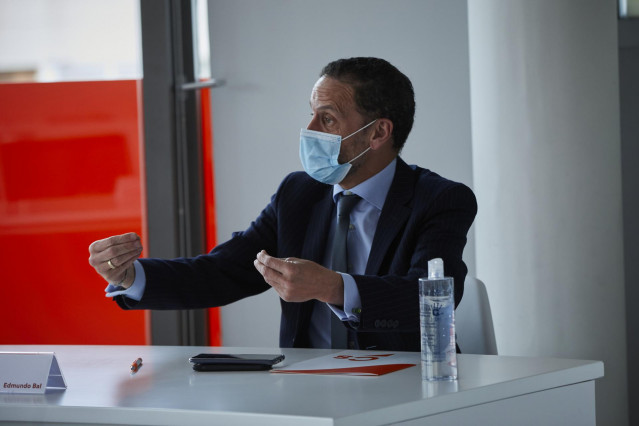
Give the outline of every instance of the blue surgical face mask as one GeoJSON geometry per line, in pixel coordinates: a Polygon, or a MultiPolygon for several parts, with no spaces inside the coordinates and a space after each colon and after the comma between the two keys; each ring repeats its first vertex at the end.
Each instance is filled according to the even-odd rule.
{"type": "Polygon", "coordinates": [[[341,164],[338,163],[338,158],[342,141],[347,139],[373,124],[376,120],[373,121],[342,139],[340,135],[327,133],[304,129],[300,131],[300,159],[305,171],[312,177],[320,182],[332,185],[339,183],[344,179],[352,166],[351,163],[366,153],[371,148],[369,147],[347,163],[341,164]]]}

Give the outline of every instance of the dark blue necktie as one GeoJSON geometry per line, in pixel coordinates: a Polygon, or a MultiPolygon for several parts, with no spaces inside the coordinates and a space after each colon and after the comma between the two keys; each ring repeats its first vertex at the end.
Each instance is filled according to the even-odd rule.
{"type": "MultiPolygon", "coordinates": [[[[355,205],[362,198],[346,190],[338,199],[337,208],[337,220],[332,249],[332,269],[338,272],[349,273],[347,246],[347,237],[350,225],[350,213],[355,205]]],[[[340,319],[331,311],[331,347],[335,349],[343,349],[347,348],[347,329],[340,319]]]]}

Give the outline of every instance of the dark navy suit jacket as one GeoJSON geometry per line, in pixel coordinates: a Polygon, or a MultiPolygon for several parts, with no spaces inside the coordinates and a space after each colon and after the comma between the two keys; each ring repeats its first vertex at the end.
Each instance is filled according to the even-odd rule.
{"type": "MultiPolygon", "coordinates": [[[[427,275],[427,261],[440,256],[444,261],[445,275],[455,277],[455,304],[462,299],[464,279],[468,269],[461,259],[467,232],[475,217],[477,206],[474,194],[465,185],[447,180],[428,170],[408,165],[398,157],[396,172],[380,216],[364,275],[353,275],[359,290],[362,306],[359,324],[348,324],[355,332],[360,349],[420,351],[419,325],[418,278],[427,275]]],[[[221,306],[270,289],[252,264],[259,250],[265,250],[272,256],[301,258],[321,263],[325,254],[327,237],[334,209],[331,186],[316,181],[303,172],[295,172],[285,178],[269,204],[245,231],[234,233],[231,239],[213,249],[210,253],[196,257],[170,260],[139,259],[145,271],[147,283],[143,298],[138,303],[119,295],[116,300],[124,309],[188,309],[221,306]]],[[[281,300],[280,347],[310,347],[308,331],[314,302],[293,303],[281,300]]]]}

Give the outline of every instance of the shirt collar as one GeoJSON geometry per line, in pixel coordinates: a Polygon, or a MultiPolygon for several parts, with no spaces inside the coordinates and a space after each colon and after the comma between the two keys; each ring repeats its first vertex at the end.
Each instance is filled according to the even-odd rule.
{"type": "MultiPolygon", "coordinates": [[[[372,205],[381,210],[384,204],[388,192],[395,174],[397,158],[394,158],[393,161],[382,170],[375,175],[363,182],[350,189],[350,192],[354,193],[362,198],[372,205]]],[[[333,188],[333,198],[336,203],[338,195],[345,191],[338,183],[333,188]]]]}

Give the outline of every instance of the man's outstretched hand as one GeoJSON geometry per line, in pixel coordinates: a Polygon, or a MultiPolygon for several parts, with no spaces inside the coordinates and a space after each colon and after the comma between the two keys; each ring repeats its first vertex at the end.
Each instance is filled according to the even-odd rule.
{"type": "Polygon", "coordinates": [[[96,271],[100,275],[108,282],[127,288],[131,286],[135,278],[135,270],[133,263],[142,254],[142,246],[140,238],[136,233],[129,233],[111,237],[93,242],[89,247],[89,263],[96,271]]]}

